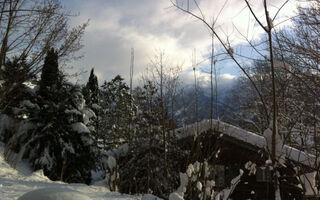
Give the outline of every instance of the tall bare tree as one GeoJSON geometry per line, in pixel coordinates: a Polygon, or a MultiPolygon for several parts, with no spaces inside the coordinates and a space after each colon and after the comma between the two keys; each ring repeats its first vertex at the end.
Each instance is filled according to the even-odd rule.
{"type": "MultiPolygon", "coordinates": [[[[272,89],[272,124],[272,139],[270,153],[273,163],[276,167],[278,161],[276,156],[277,152],[277,143],[276,139],[278,136],[278,128],[277,121],[278,115],[276,87],[275,74],[274,56],[273,39],[272,35],[274,28],[273,23],[277,16],[281,10],[288,2],[288,0],[283,3],[274,16],[270,16],[267,3],[267,0],[263,0],[264,18],[263,22],[257,15],[257,11],[254,11],[251,5],[248,0],[245,0],[247,7],[254,18],[256,23],[262,28],[267,36],[268,54],[264,56],[270,64],[271,71],[272,89]]],[[[265,100],[261,92],[252,78],[243,65],[239,61],[236,57],[234,50],[228,40],[224,41],[214,28],[206,19],[197,1],[193,0],[194,5],[199,14],[189,9],[189,2],[187,8],[178,2],[179,1],[174,2],[171,0],[172,4],[177,8],[185,13],[189,14],[203,23],[211,32],[218,40],[230,57],[235,63],[242,71],[250,82],[254,88],[258,95],[263,105],[268,121],[270,120],[269,111],[266,105],[265,100]]],[[[274,182],[276,192],[275,194],[276,198],[280,198],[278,179],[275,175],[274,182]]],[[[259,52],[261,54],[263,53],[259,52]]]]}
{"type": "Polygon", "coordinates": [[[30,72],[34,74],[38,73],[41,67],[41,63],[43,60],[46,52],[52,47],[57,49],[60,63],[65,60],[76,58],[75,52],[77,52],[82,46],[80,41],[88,22],[80,25],[78,27],[70,28],[69,23],[69,19],[72,15],[63,9],[60,1],[50,0],[2,0],[0,3],[0,40],[1,44],[0,53],[0,66],[4,65],[7,58],[14,56],[19,58],[26,57],[30,66],[30,72]]]}
{"type": "Polygon", "coordinates": [[[160,107],[161,119],[162,145],[164,155],[163,156],[164,164],[166,172],[169,188],[171,187],[169,181],[170,177],[170,173],[168,159],[168,154],[172,145],[169,145],[172,143],[171,138],[169,134],[171,129],[172,131],[175,127],[174,119],[174,105],[176,100],[176,96],[179,83],[179,76],[181,69],[181,65],[177,64],[172,64],[165,52],[160,50],[150,61],[150,63],[147,69],[147,74],[142,77],[144,84],[148,83],[148,82],[153,84],[157,92],[156,96],[159,98],[160,107]]]}
{"type": "Polygon", "coordinates": [[[293,19],[293,28],[279,31],[275,36],[275,50],[280,55],[284,65],[286,64],[290,66],[290,68],[284,68],[285,71],[296,84],[293,89],[298,90],[294,94],[294,101],[297,109],[302,110],[294,127],[295,134],[299,134],[299,140],[302,141],[298,145],[305,150],[315,154],[314,169],[320,175],[320,146],[319,141],[320,119],[320,95],[319,97],[320,91],[319,87],[320,83],[320,43],[319,39],[320,35],[320,0],[311,0],[308,7],[299,7],[298,9],[299,15],[293,19]]]}

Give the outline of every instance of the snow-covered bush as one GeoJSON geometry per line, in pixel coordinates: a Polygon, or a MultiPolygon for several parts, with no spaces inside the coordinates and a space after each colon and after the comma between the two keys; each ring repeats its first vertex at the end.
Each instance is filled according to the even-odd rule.
{"type": "Polygon", "coordinates": [[[239,183],[242,176],[244,172],[241,168],[239,171],[239,175],[233,178],[230,183],[230,187],[228,188],[223,189],[223,190],[216,194],[215,199],[221,199],[225,200],[229,199],[229,198],[235,189],[236,187],[239,183]]]}
{"type": "Polygon", "coordinates": [[[106,177],[108,186],[111,191],[116,191],[118,190],[119,178],[119,170],[118,168],[116,159],[112,156],[109,156],[107,160],[107,170],[106,177]]]}
{"type": "Polygon", "coordinates": [[[189,164],[185,173],[180,173],[180,185],[177,190],[169,195],[169,200],[174,200],[193,199],[206,200],[213,199],[215,196],[214,185],[215,187],[215,181],[211,179],[210,174],[211,170],[206,160],[202,163],[201,163],[197,161],[193,164],[189,164]]]}

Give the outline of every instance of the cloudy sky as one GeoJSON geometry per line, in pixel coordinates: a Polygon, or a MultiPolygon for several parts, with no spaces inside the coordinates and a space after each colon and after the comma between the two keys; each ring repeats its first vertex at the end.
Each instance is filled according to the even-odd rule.
{"type": "MultiPolygon", "coordinates": [[[[104,80],[109,80],[119,73],[127,80],[129,76],[130,56],[131,48],[134,48],[135,83],[158,51],[163,51],[170,63],[183,64],[182,78],[187,82],[192,80],[192,53],[195,48],[196,56],[196,62],[202,62],[198,65],[200,78],[206,80],[205,72],[209,64],[208,59],[210,51],[211,39],[208,29],[200,22],[188,15],[174,8],[169,0],[63,0],[62,2],[65,8],[80,15],[72,18],[70,25],[74,26],[90,20],[89,25],[83,39],[84,47],[81,52],[85,56],[82,60],[71,63],[76,70],[89,70],[94,67],[100,83],[104,80]]],[[[202,0],[198,0],[199,5],[206,19],[210,23],[219,16],[215,28],[224,41],[228,40],[236,52],[250,56],[250,51],[246,49],[245,41],[241,35],[245,35],[251,40],[258,40],[263,31],[254,20],[243,0],[202,0]]],[[[225,60],[217,63],[221,79],[231,79],[235,76],[241,74],[231,61],[225,60]]],[[[274,24],[281,24],[276,27],[281,27],[290,25],[288,18],[295,15],[296,2],[291,0],[280,13],[274,24]]],[[[262,0],[250,0],[253,8],[263,23],[265,22],[262,0]]],[[[269,0],[268,4],[271,16],[274,16],[278,9],[286,0],[269,0]]],[[[188,9],[196,14],[200,14],[191,0],[188,9]]],[[[79,76],[79,83],[87,79],[88,73],[79,76]]],[[[186,8],[188,0],[178,0],[186,8]]],[[[219,45],[216,45],[216,52],[219,53],[219,45]]]]}

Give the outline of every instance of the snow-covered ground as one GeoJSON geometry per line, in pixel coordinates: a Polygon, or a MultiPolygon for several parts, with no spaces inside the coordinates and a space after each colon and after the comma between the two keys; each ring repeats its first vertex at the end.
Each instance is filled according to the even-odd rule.
{"type": "Polygon", "coordinates": [[[26,193],[31,191],[43,188],[55,188],[68,189],[76,191],[87,196],[93,200],[134,200],[147,199],[140,196],[136,196],[124,195],[114,192],[110,192],[105,186],[104,182],[97,183],[97,185],[88,186],[84,184],[68,184],[57,181],[52,181],[47,178],[41,171],[36,172],[32,172],[27,164],[23,162],[18,163],[14,170],[3,158],[3,149],[4,151],[3,143],[0,143],[0,200],[17,200],[21,196],[26,193]]]}

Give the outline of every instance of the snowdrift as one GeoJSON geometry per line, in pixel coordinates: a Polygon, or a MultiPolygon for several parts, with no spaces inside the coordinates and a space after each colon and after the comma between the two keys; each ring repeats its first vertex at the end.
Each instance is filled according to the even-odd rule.
{"type": "MultiPolygon", "coordinates": [[[[139,200],[143,197],[139,196],[125,195],[114,192],[111,192],[107,189],[106,184],[94,185],[89,186],[84,184],[67,184],[62,182],[49,180],[46,176],[44,176],[42,171],[32,172],[32,171],[26,162],[18,162],[14,170],[3,158],[4,144],[0,142],[0,200],[44,200],[42,199],[49,200],[97,200],[139,200]]],[[[149,196],[145,195],[144,199],[149,196]]]]}
{"type": "Polygon", "coordinates": [[[34,190],[25,194],[19,198],[17,199],[20,200],[66,200],[91,200],[89,197],[79,192],[73,190],[61,188],[44,188],[42,189],[34,190]]]}

